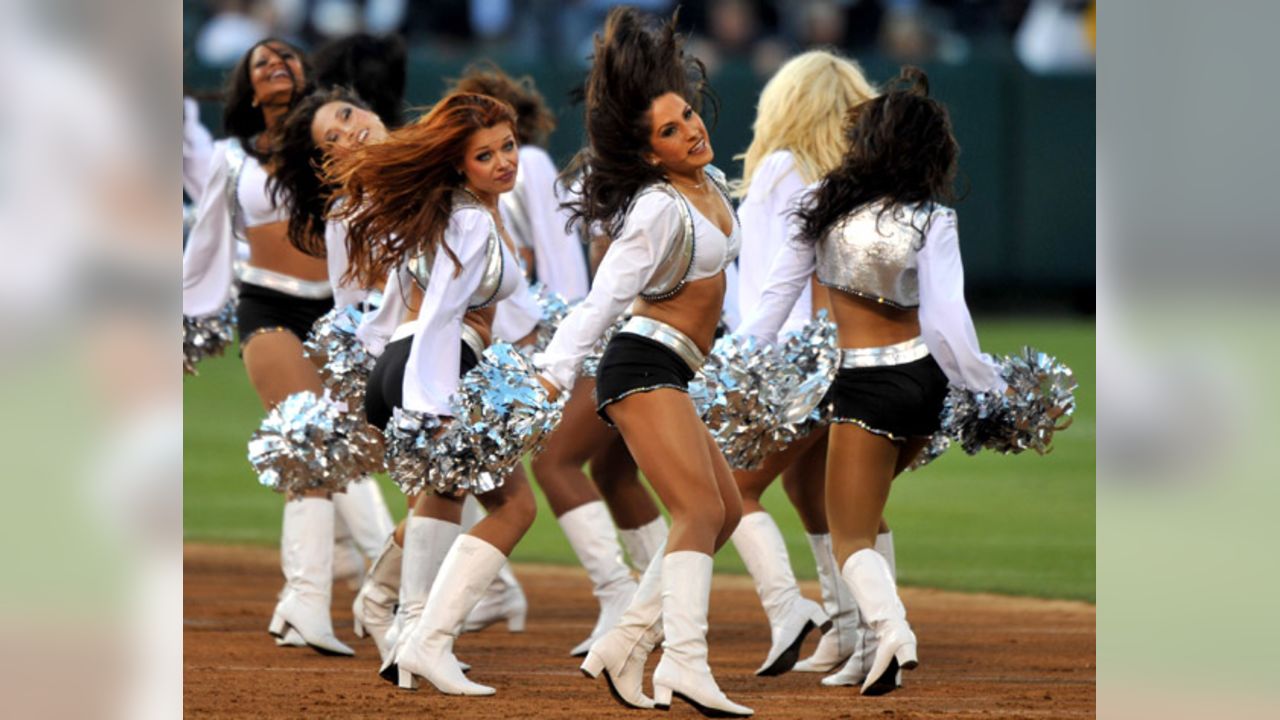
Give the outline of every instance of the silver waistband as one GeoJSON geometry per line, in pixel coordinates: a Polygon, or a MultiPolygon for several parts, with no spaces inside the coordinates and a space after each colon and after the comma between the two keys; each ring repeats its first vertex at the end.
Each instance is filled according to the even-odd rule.
{"type": "Polygon", "coordinates": [[[472,327],[465,323],[462,326],[461,338],[463,342],[467,344],[473,351],[477,360],[480,359],[485,348],[485,344],[481,335],[472,327]]]}
{"type": "Polygon", "coordinates": [[[313,281],[304,280],[266,269],[245,265],[238,267],[238,276],[241,282],[264,287],[296,297],[310,299],[322,299],[332,297],[332,290],[327,280],[313,281]]]}
{"type": "Polygon", "coordinates": [[[918,337],[892,345],[867,348],[841,348],[840,369],[846,369],[902,365],[919,360],[929,355],[929,350],[922,337],[918,337]]]}
{"type": "Polygon", "coordinates": [[[627,320],[619,330],[620,333],[630,333],[653,340],[672,350],[696,373],[706,361],[704,355],[693,341],[681,331],[663,322],[643,316],[633,316],[627,320]]]}

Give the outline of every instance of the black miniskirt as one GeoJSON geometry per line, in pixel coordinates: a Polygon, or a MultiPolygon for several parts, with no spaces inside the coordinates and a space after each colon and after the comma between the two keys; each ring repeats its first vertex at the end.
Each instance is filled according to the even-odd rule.
{"type": "Polygon", "coordinates": [[[598,414],[608,425],[613,426],[607,414],[607,406],[633,394],[661,388],[671,388],[687,392],[689,382],[694,378],[695,374],[680,356],[663,344],[645,337],[626,332],[617,332],[609,342],[599,362],[595,388],[598,414]]]}
{"type": "Polygon", "coordinates": [[[855,424],[870,432],[885,436],[895,441],[902,441],[910,437],[928,437],[940,428],[939,418],[948,390],[948,380],[931,355],[909,363],[900,365],[857,368],[839,370],[826,398],[832,405],[832,422],[855,424]]]}
{"type": "MultiPolygon", "coordinates": [[[[413,339],[412,335],[390,342],[377,360],[367,381],[364,404],[367,422],[379,428],[385,428],[392,418],[394,408],[403,406],[403,381],[413,339]]],[[[479,363],[474,350],[463,341],[460,359],[460,376],[464,375],[479,363]]]]}
{"type": "Polygon", "coordinates": [[[319,299],[301,298],[258,285],[241,283],[237,308],[237,327],[240,345],[244,345],[257,334],[265,332],[286,331],[293,333],[301,342],[306,340],[316,320],[335,307],[332,297],[319,299]]]}

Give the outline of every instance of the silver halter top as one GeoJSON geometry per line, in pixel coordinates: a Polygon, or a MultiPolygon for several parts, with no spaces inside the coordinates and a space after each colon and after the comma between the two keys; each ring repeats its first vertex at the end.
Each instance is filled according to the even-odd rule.
{"type": "MultiPolygon", "coordinates": [[[[474,207],[484,212],[489,221],[490,227],[483,261],[484,269],[479,285],[468,300],[468,310],[482,309],[494,303],[501,288],[504,271],[504,256],[501,236],[490,212],[469,193],[458,190],[452,194],[452,207],[453,211],[466,207],[474,207]]],[[[436,257],[438,248],[429,248],[410,260],[408,266],[410,273],[419,287],[425,292],[428,286],[431,270],[436,257]]]]}
{"type": "Polygon", "coordinates": [[[817,278],[822,285],[901,309],[916,308],[920,305],[917,255],[922,243],[923,233],[934,219],[945,213],[955,213],[952,209],[930,203],[913,207],[899,207],[881,216],[882,203],[876,201],[848,215],[834,225],[816,247],[817,278]]]}
{"type": "MultiPolygon", "coordinates": [[[[632,206],[643,195],[654,192],[660,192],[672,197],[680,214],[682,230],[679,237],[668,248],[655,271],[649,284],[640,294],[641,299],[652,302],[664,300],[673,297],[682,290],[693,264],[695,254],[696,240],[691,209],[686,198],[668,182],[657,182],[641,190],[632,201],[632,206]]],[[[730,210],[736,214],[724,173],[714,166],[708,165],[703,171],[723,196],[730,210]]]]}

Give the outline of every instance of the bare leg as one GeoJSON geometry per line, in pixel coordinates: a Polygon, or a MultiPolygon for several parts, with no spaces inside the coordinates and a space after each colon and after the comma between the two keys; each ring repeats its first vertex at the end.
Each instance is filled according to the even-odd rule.
{"type": "Polygon", "coordinates": [[[589,460],[591,477],[602,495],[618,528],[626,530],[640,528],[653,522],[660,517],[660,512],[652,497],[639,479],[636,465],[624,441],[615,432],[589,460]]]}
{"type": "Polygon", "coordinates": [[[558,517],[586,503],[601,499],[595,486],[581,469],[594,450],[613,439],[614,434],[595,414],[594,396],[589,381],[579,381],[572,391],[561,422],[548,439],[544,449],[532,461],[533,474],[545,495],[554,515],[558,517]]]}
{"type": "Polygon", "coordinates": [[[828,533],[826,515],[825,494],[826,459],[828,450],[827,433],[825,429],[811,434],[810,437],[817,436],[809,447],[805,448],[783,473],[783,487],[791,503],[795,508],[807,533],[815,535],[828,533]]]}

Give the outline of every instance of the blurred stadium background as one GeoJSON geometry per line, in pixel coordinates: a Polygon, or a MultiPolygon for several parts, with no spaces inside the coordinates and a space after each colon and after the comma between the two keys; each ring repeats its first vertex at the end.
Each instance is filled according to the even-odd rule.
{"type": "MultiPolygon", "coordinates": [[[[961,220],[968,293],[985,351],[1009,353],[1028,343],[1059,356],[1074,368],[1080,381],[1076,422],[1047,457],[964,456],[958,450],[899,482],[889,507],[904,584],[1093,600],[1095,472],[1095,139],[1094,3],[1071,0],[802,0],[794,2],[710,0],[681,3],[681,24],[694,38],[693,51],[707,62],[721,109],[711,134],[719,166],[733,178],[742,168],[732,157],[748,147],[757,94],[777,66],[793,53],[814,46],[831,46],[858,60],[873,83],[892,77],[900,63],[919,64],[929,72],[934,95],[949,104],[962,150],[961,220]]],[[[305,49],[357,31],[402,33],[408,48],[407,103],[428,106],[468,62],[487,57],[514,75],[531,74],[560,120],[548,150],[562,164],[582,142],[580,109],[571,106],[567,93],[581,80],[590,38],[612,3],[600,1],[492,0],[413,2],[406,0],[183,0],[184,90],[200,98],[202,119],[219,136],[217,92],[227,68],[255,41],[270,34],[298,41],[305,49]]],[[[235,354],[202,364],[200,376],[184,381],[184,531],[186,539],[274,545],[279,535],[280,501],[257,485],[243,453],[262,413],[235,354]]],[[[573,556],[545,505],[534,528],[512,557],[518,561],[573,563],[573,556]]],[[[778,487],[766,499],[790,543],[798,575],[813,578],[802,529],[778,487]]],[[[730,546],[716,559],[719,571],[743,572],[730,546]]],[[[652,0],[630,3],[656,13],[670,12],[675,3],[652,0]]],[[[399,495],[389,483],[383,487],[397,517],[404,513],[399,495]]]]}

